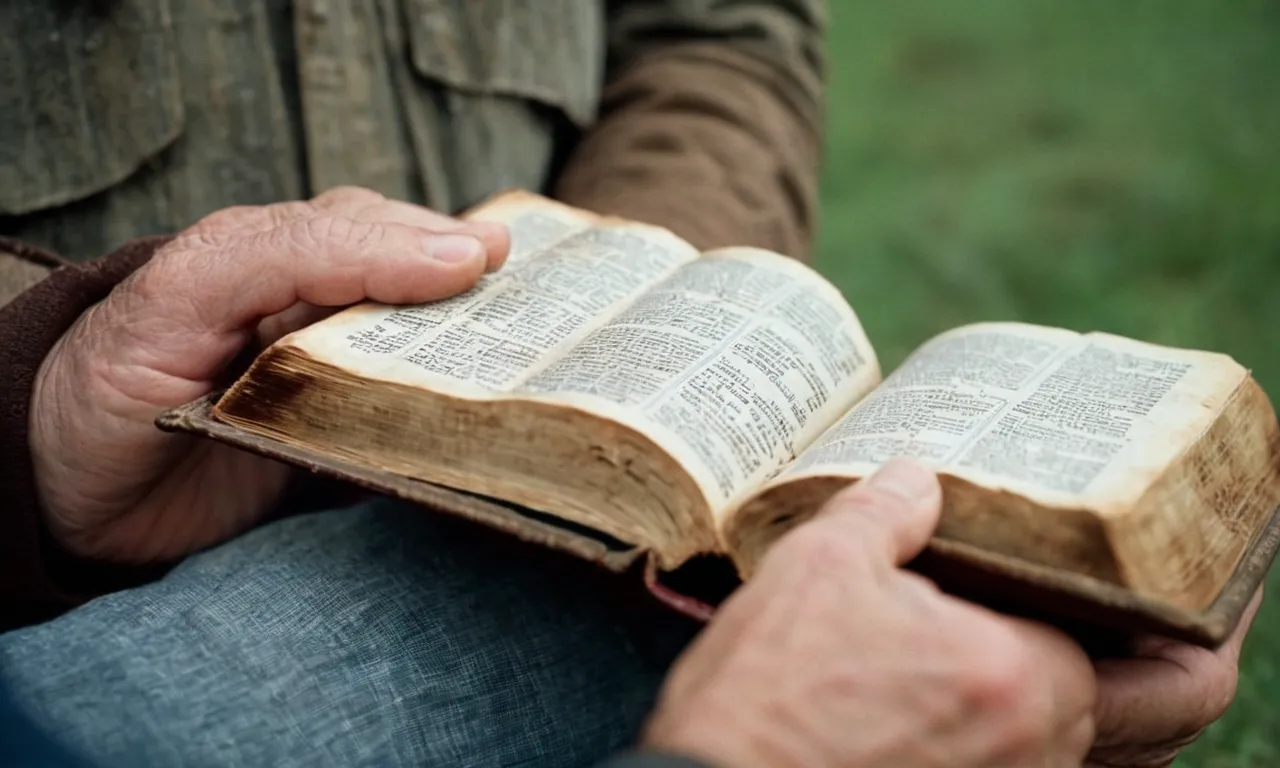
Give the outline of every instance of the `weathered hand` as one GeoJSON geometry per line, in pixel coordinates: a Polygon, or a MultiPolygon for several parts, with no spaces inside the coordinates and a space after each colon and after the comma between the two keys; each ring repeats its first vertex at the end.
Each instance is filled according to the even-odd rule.
{"type": "Polygon", "coordinates": [[[52,535],[72,552],[110,561],[134,563],[165,561],[228,538],[263,517],[284,489],[288,471],[281,465],[207,441],[161,432],[153,425],[158,412],[210,393],[235,357],[256,341],[264,343],[338,308],[367,298],[392,303],[425,302],[469,289],[485,271],[499,268],[510,246],[505,228],[461,221],[361,189],[342,188],[304,202],[227,209],[208,216],[161,248],[151,261],[78,319],[43,362],[33,393],[30,440],[40,498],[52,535]]]}
{"type": "Polygon", "coordinates": [[[1153,636],[1140,641],[1135,658],[1100,661],[1095,665],[1098,673],[1097,730],[1096,743],[1085,764],[1093,768],[1163,768],[1172,764],[1179,752],[1199,737],[1206,727],[1223,715],[1235,695],[1241,646],[1262,600],[1259,590],[1232,636],[1215,651],[1153,636]]]}
{"type": "Polygon", "coordinates": [[[796,528],[773,546],[757,575],[734,595],[674,667],[645,732],[646,746],[737,768],[753,766],[869,766],[973,768],[1079,766],[1093,740],[1094,673],[1081,648],[1049,627],[1000,615],[942,594],[932,583],[899,567],[922,549],[937,523],[942,494],[934,475],[915,465],[895,460],[875,476],[835,497],[813,520],[796,528]]]}

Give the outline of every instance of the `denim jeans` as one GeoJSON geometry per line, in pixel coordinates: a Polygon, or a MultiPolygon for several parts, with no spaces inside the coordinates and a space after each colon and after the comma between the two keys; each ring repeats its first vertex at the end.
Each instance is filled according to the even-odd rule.
{"type": "Polygon", "coordinates": [[[220,766],[568,766],[588,764],[630,743],[652,703],[667,666],[693,630],[681,620],[631,610],[618,578],[435,514],[382,499],[346,509],[285,518],[186,560],[159,582],[99,598],[50,622],[0,636],[0,672],[25,710],[62,742],[105,765],[220,766]]]}

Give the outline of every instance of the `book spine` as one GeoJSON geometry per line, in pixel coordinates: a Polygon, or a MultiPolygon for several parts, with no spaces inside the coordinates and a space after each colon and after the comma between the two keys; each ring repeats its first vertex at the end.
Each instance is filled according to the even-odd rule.
{"type": "Polygon", "coordinates": [[[644,583],[649,592],[662,603],[682,614],[696,621],[704,623],[709,622],[715,614],[716,607],[697,599],[677,592],[661,583],[657,565],[657,558],[651,554],[646,561],[644,573],[644,583]]]}

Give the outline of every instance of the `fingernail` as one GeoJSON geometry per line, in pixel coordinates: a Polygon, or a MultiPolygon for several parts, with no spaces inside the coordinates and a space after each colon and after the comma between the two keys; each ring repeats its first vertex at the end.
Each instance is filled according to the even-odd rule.
{"type": "Polygon", "coordinates": [[[469,236],[449,234],[434,234],[427,237],[425,243],[428,256],[433,259],[447,263],[461,263],[483,257],[483,247],[479,240],[469,236]]]}
{"type": "Polygon", "coordinates": [[[879,491],[891,494],[915,504],[933,500],[939,492],[939,486],[935,474],[923,466],[913,461],[905,459],[893,459],[884,465],[874,474],[865,480],[866,485],[879,491]]]}

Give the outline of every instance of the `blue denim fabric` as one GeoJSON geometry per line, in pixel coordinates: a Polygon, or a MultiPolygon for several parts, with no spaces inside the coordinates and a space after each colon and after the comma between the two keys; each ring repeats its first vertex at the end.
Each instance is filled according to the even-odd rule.
{"type": "Polygon", "coordinates": [[[157,583],[103,597],[48,623],[0,636],[0,674],[33,719],[72,747],[104,765],[225,766],[541,766],[587,765],[629,744],[652,703],[666,666],[693,629],[682,622],[630,621],[615,581],[590,566],[570,563],[441,516],[384,500],[347,509],[287,518],[189,559],[157,583]]]}
{"type": "Polygon", "coordinates": [[[25,711],[13,701],[8,691],[0,680],[0,764],[6,768],[96,768],[85,762],[78,756],[67,751],[66,747],[30,721],[25,711]]]}

